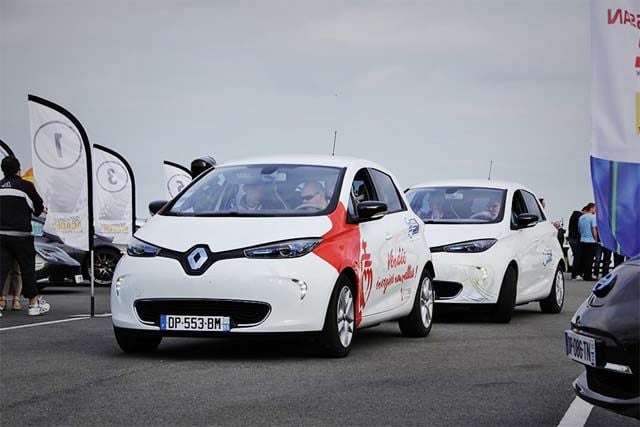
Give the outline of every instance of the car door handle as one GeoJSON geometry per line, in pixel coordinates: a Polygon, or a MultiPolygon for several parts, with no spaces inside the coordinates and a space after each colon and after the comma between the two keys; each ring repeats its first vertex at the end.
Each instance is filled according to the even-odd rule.
{"type": "Polygon", "coordinates": [[[387,233],[386,235],[385,233],[385,240],[389,240],[392,239],[393,235],[391,233],[387,233]]]}

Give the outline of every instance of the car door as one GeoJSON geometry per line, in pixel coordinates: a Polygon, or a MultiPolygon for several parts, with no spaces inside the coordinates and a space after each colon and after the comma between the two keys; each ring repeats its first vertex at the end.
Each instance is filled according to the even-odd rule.
{"type": "Polygon", "coordinates": [[[421,273],[419,263],[421,258],[418,252],[419,239],[410,233],[415,233],[415,224],[410,223],[413,216],[409,214],[407,207],[401,197],[398,189],[389,175],[377,169],[369,169],[379,200],[386,203],[388,210],[386,216],[374,224],[379,229],[375,232],[383,234],[384,238],[381,250],[384,264],[382,269],[384,273],[375,284],[375,288],[373,292],[373,304],[377,313],[383,313],[397,308],[404,303],[412,302],[417,282],[421,273]]]}
{"type": "Polygon", "coordinates": [[[515,257],[518,263],[517,302],[523,301],[530,292],[533,285],[536,281],[537,267],[536,263],[539,259],[537,255],[537,248],[536,233],[533,227],[521,228],[517,228],[516,223],[517,216],[521,214],[529,213],[526,203],[521,190],[516,190],[513,195],[512,206],[511,231],[513,235],[513,241],[515,252],[515,257]]]}
{"type": "Polygon", "coordinates": [[[548,223],[535,195],[525,190],[521,190],[528,212],[539,216],[539,220],[535,226],[531,227],[531,232],[535,245],[533,257],[534,261],[531,284],[529,291],[526,295],[531,298],[535,298],[547,295],[550,288],[550,284],[554,277],[555,273],[555,269],[558,262],[554,257],[553,245],[557,245],[557,230],[552,225],[548,223]]]}
{"type": "MultiPolygon", "coordinates": [[[[381,227],[381,222],[385,217],[381,219],[363,222],[359,223],[361,243],[361,250],[359,270],[360,286],[359,291],[363,297],[358,299],[358,305],[357,310],[361,311],[363,318],[379,312],[374,303],[374,292],[377,281],[386,274],[385,259],[383,248],[385,241],[385,234],[381,227]]],[[[348,208],[348,215],[351,220],[357,221],[357,204],[361,202],[378,200],[373,182],[368,170],[364,167],[356,173],[351,184],[351,193],[348,208]]]]}

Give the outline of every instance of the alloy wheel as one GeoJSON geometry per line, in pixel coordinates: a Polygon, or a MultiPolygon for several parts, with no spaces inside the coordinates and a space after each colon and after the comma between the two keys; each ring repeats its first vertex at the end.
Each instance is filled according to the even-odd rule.
{"type": "Polygon", "coordinates": [[[352,292],[349,287],[345,286],[341,289],[337,304],[337,331],[341,343],[345,348],[349,346],[353,337],[354,325],[354,305],[352,292]]]}
{"type": "Polygon", "coordinates": [[[432,284],[430,277],[425,277],[422,282],[420,298],[420,307],[421,319],[424,326],[428,328],[431,324],[432,320],[434,303],[434,298],[432,284]]]}
{"type": "Polygon", "coordinates": [[[563,305],[564,291],[564,275],[562,271],[558,270],[555,281],[555,286],[556,302],[559,308],[563,305]]]}

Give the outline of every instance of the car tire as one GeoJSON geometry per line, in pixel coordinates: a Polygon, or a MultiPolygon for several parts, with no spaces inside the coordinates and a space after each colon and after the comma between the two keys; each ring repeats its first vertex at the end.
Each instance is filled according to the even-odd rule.
{"type": "Polygon", "coordinates": [[[508,323],[510,322],[515,305],[517,289],[517,273],[514,267],[509,266],[506,271],[502,282],[497,303],[494,308],[492,314],[492,320],[497,323],[508,323]]]}
{"type": "Polygon", "coordinates": [[[425,337],[430,333],[433,322],[433,318],[435,295],[433,288],[433,278],[425,271],[422,276],[415,296],[412,309],[408,316],[401,318],[398,322],[402,335],[406,337],[412,337],[416,338],[425,337]]]}
{"type": "Polygon", "coordinates": [[[565,286],[564,274],[562,268],[558,265],[552,284],[550,293],[548,297],[540,301],[539,304],[542,312],[545,313],[556,314],[561,312],[564,304],[565,286]]]}
{"type": "MultiPolygon", "coordinates": [[[[99,286],[110,287],[112,282],[116,265],[122,255],[119,251],[113,248],[105,247],[95,248],[94,257],[94,268],[97,270],[105,270],[103,271],[98,271],[94,280],[95,284],[99,286]]],[[[87,254],[82,266],[83,276],[90,279],[90,254],[87,254]]]]}
{"type": "Polygon", "coordinates": [[[323,354],[328,357],[340,358],[347,356],[351,349],[353,338],[355,331],[355,307],[356,303],[354,295],[354,286],[346,276],[340,276],[333,290],[327,310],[321,340],[323,354]]]}
{"type": "Polygon", "coordinates": [[[117,343],[123,352],[128,353],[147,353],[152,352],[157,349],[162,339],[162,336],[158,335],[136,334],[135,332],[125,331],[120,328],[114,327],[114,332],[117,343]]]}

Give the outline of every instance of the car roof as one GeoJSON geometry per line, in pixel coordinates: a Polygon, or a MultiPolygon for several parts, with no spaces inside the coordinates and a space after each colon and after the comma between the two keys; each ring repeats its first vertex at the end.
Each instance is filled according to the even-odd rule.
{"type": "Polygon", "coordinates": [[[288,164],[311,165],[335,167],[374,167],[386,171],[386,168],[379,165],[374,162],[359,158],[344,156],[290,154],[288,155],[279,155],[245,158],[227,161],[218,164],[216,167],[257,164],[288,164]]]}
{"type": "Polygon", "coordinates": [[[491,188],[514,191],[519,189],[523,189],[535,194],[532,190],[521,184],[516,182],[481,179],[456,179],[452,180],[442,180],[425,182],[411,186],[410,189],[429,187],[457,186],[462,187],[474,187],[491,188]]]}

